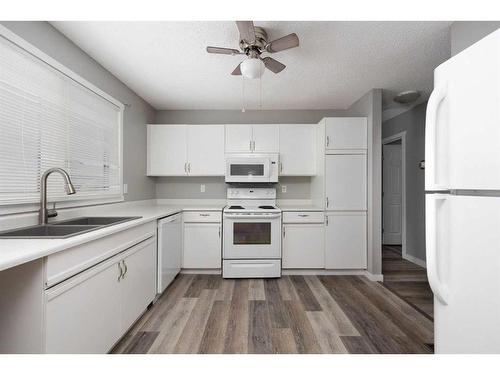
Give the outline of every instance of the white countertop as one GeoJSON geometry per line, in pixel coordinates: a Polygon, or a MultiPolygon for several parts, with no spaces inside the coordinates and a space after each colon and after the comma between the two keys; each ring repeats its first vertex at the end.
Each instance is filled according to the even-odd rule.
{"type": "Polygon", "coordinates": [[[284,212],[291,211],[323,211],[325,210],[321,207],[312,203],[312,202],[308,200],[291,199],[289,200],[278,200],[277,204],[280,209],[284,212]]]}
{"type": "MultiPolygon", "coordinates": [[[[199,200],[172,202],[158,201],[152,200],[150,201],[126,202],[117,204],[89,207],[73,210],[72,217],[89,216],[142,216],[142,218],[107,227],[65,239],[0,239],[0,271],[70,248],[83,243],[98,239],[105,236],[170,215],[187,210],[214,210],[219,211],[224,207],[225,201],[216,202],[199,200]]],[[[60,220],[71,218],[66,215],[61,215],[60,220]]]]}

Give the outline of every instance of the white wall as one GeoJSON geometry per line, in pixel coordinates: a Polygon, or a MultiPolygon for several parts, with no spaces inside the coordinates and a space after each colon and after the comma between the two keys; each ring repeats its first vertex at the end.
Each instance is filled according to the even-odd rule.
{"type": "Polygon", "coordinates": [[[124,196],[126,200],[137,200],[155,198],[155,184],[154,180],[146,176],[146,124],[153,121],[156,113],[155,109],[152,107],[83,51],[47,22],[37,21],[27,21],[3,22],[1,24],[27,41],[118,100],[131,105],[124,110],[124,124],[123,145],[124,149],[123,170],[124,183],[128,183],[128,194],[124,196]]]}

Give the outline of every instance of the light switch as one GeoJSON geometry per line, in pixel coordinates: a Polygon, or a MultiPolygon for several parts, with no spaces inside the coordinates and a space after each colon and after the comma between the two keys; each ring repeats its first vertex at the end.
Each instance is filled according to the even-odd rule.
{"type": "Polygon", "coordinates": [[[286,193],[287,191],[287,186],[286,185],[282,185],[281,188],[282,193],[286,193]]]}
{"type": "Polygon", "coordinates": [[[200,187],[200,192],[203,193],[205,192],[205,184],[201,184],[200,187]]]}
{"type": "Polygon", "coordinates": [[[123,186],[123,194],[127,194],[128,192],[128,184],[124,183],[123,186]]]}

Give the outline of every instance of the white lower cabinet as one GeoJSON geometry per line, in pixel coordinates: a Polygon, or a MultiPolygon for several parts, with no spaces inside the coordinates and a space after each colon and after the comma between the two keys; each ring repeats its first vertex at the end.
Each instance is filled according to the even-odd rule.
{"type": "Polygon", "coordinates": [[[286,269],[299,269],[325,268],[325,257],[324,224],[283,224],[283,240],[282,267],[286,269]]]}
{"type": "Polygon", "coordinates": [[[366,212],[327,212],[326,216],[327,222],[326,221],[325,268],[330,269],[366,269],[367,265],[367,219],[366,212]]]}
{"type": "Polygon", "coordinates": [[[222,233],[220,212],[186,212],[184,215],[184,226],[183,257],[182,268],[193,269],[221,269],[221,237],[222,233]]]}
{"type": "Polygon", "coordinates": [[[46,291],[45,338],[45,353],[107,353],[153,300],[155,295],[156,237],[151,238],[51,288],[46,291]]]}

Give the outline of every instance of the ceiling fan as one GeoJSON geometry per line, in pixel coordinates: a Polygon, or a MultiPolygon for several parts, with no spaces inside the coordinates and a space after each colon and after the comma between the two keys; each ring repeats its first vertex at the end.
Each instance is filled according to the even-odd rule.
{"type": "Polygon", "coordinates": [[[266,31],[261,27],[254,26],[253,21],[236,21],[240,36],[239,46],[240,50],[236,49],[208,46],[206,49],[208,53],[232,55],[245,55],[248,57],[241,62],[231,74],[234,75],[242,75],[247,78],[261,78],[265,67],[275,73],[281,72],[286,66],[271,57],[260,57],[264,53],[273,53],[285,50],[299,46],[299,41],[298,36],[294,33],[289,34],[273,41],[268,42],[266,31]]]}

